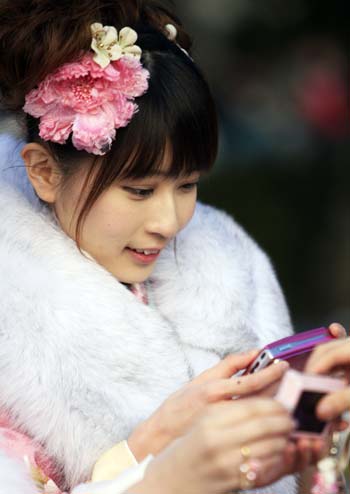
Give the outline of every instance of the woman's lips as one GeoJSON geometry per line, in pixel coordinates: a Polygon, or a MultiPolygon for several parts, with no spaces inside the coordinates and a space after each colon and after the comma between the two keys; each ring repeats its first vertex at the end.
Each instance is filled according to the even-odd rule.
{"type": "Polygon", "coordinates": [[[132,257],[135,261],[141,264],[145,264],[145,265],[153,263],[158,257],[160,253],[160,250],[152,249],[146,249],[142,251],[141,249],[132,249],[128,247],[126,249],[127,251],[132,257]]]}

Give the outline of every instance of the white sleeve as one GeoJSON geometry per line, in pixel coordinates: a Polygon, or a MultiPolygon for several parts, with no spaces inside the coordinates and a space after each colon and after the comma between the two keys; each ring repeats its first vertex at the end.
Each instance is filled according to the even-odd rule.
{"type": "Polygon", "coordinates": [[[94,482],[82,484],[74,488],[71,494],[124,494],[129,488],[138,483],[143,479],[146,468],[152,460],[154,456],[150,455],[140,463],[126,470],[115,478],[116,479],[106,481],[94,482]]]}

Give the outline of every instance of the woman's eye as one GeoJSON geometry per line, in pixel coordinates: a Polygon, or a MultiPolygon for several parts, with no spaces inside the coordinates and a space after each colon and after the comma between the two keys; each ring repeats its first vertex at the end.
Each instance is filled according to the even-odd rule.
{"type": "Polygon", "coordinates": [[[124,191],[125,190],[135,196],[141,198],[145,198],[151,196],[153,192],[153,189],[146,189],[130,187],[124,187],[124,191]]]}
{"type": "Polygon", "coordinates": [[[181,185],[181,188],[186,191],[190,191],[196,188],[198,184],[198,182],[191,182],[193,183],[188,183],[181,185]]]}

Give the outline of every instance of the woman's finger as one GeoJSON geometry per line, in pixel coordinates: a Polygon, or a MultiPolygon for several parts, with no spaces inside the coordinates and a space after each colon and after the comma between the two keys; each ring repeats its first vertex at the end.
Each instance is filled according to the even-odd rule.
{"type": "Polygon", "coordinates": [[[341,324],[337,323],[332,323],[328,328],[333,337],[340,339],[345,338],[346,338],[347,334],[347,333],[345,329],[341,324]]]}
{"type": "MultiPolygon", "coordinates": [[[[287,418],[293,426],[293,421],[285,408],[275,400],[267,398],[246,398],[243,400],[236,400],[222,401],[211,405],[206,408],[206,412],[201,416],[201,423],[202,427],[209,429],[223,430],[231,433],[234,427],[239,428],[242,424],[247,423],[254,419],[259,419],[262,423],[265,419],[269,419],[281,416],[287,418]]],[[[240,431],[234,433],[237,434],[236,440],[239,440],[240,431]]],[[[259,428],[265,428],[260,424],[259,428]]]]}
{"type": "Polygon", "coordinates": [[[262,487],[270,484],[276,481],[280,478],[285,475],[286,469],[285,465],[283,462],[283,457],[280,455],[275,455],[265,459],[261,462],[261,466],[257,473],[257,476],[254,487],[262,487]]]}
{"type": "Polygon", "coordinates": [[[311,444],[311,460],[310,460],[312,465],[316,465],[319,460],[326,455],[328,450],[329,452],[330,445],[325,443],[327,442],[321,437],[322,438],[318,438],[312,439],[311,444]]]}
{"type": "Polygon", "coordinates": [[[330,394],[323,398],[318,405],[317,410],[317,416],[322,420],[329,421],[337,418],[346,411],[350,410],[350,388],[348,387],[343,390],[338,391],[330,394]]]}
{"type": "MultiPolygon", "coordinates": [[[[242,422],[233,427],[231,432],[232,440],[236,443],[245,444],[262,440],[264,438],[271,438],[279,435],[287,438],[291,432],[295,429],[295,424],[288,414],[279,414],[279,415],[259,417],[242,422]]],[[[228,436],[228,431],[225,432],[228,436]]],[[[227,440],[231,439],[229,436],[227,440]]]]}
{"type": "Polygon", "coordinates": [[[291,474],[296,472],[297,471],[296,467],[297,449],[296,443],[293,441],[289,440],[285,450],[284,453],[283,461],[285,465],[285,470],[286,474],[291,474]]]}
{"type": "Polygon", "coordinates": [[[313,458],[312,441],[308,439],[304,438],[299,438],[296,443],[296,456],[295,467],[296,471],[302,471],[308,467],[311,463],[313,458]]]}
{"type": "Polygon", "coordinates": [[[320,458],[324,456],[325,450],[325,441],[321,438],[310,439],[304,438],[300,438],[293,441],[290,440],[286,447],[284,454],[284,460],[286,468],[285,474],[290,474],[302,471],[310,465],[316,464],[320,458]]]}
{"type": "Polygon", "coordinates": [[[239,354],[231,354],[224,358],[219,363],[207,370],[203,372],[195,378],[189,383],[189,386],[200,384],[208,381],[220,379],[227,379],[232,377],[236,373],[241,370],[245,369],[254,359],[258,355],[259,351],[257,350],[253,350],[248,352],[239,354]]]}
{"type": "Polygon", "coordinates": [[[265,387],[259,391],[256,392],[255,391],[254,396],[259,397],[257,396],[271,397],[271,398],[275,397],[276,394],[279,388],[280,382],[280,380],[276,380],[276,381],[266,387],[265,387]]]}
{"type": "Polygon", "coordinates": [[[243,489],[244,491],[249,488],[257,488],[271,483],[279,478],[284,474],[283,453],[270,451],[270,455],[266,455],[266,451],[262,457],[257,452],[255,445],[250,445],[246,447],[250,452],[249,457],[243,457],[239,449],[232,450],[221,456],[218,463],[218,467],[221,479],[223,483],[220,488],[220,492],[226,492],[231,491],[232,487],[243,489]],[[255,472],[256,476],[255,480],[246,478],[249,471],[255,472]],[[246,472],[239,469],[245,465],[248,469],[246,472]]]}
{"type": "Polygon", "coordinates": [[[347,339],[339,340],[321,345],[313,351],[305,367],[305,372],[314,373],[328,373],[333,369],[338,367],[350,365],[350,340],[348,337],[347,339]]]}
{"type": "Polygon", "coordinates": [[[278,436],[273,438],[263,439],[259,440],[249,445],[249,451],[252,458],[256,458],[263,459],[269,458],[274,455],[283,455],[287,447],[288,441],[287,436],[278,436]]]}
{"type": "Polygon", "coordinates": [[[237,395],[245,395],[256,394],[261,391],[271,386],[277,382],[280,381],[284,374],[289,368],[289,363],[282,361],[275,364],[268,366],[267,368],[255,373],[233,379],[237,385],[237,395]]]}
{"type": "MultiPolygon", "coordinates": [[[[290,367],[285,362],[281,362],[258,373],[241,377],[228,379],[215,380],[203,382],[199,388],[197,384],[197,392],[201,394],[202,401],[209,403],[212,403],[220,401],[244,396],[257,394],[263,390],[271,387],[271,392],[272,394],[273,385],[276,385],[281,379],[286,370],[290,367]]],[[[188,389],[194,389],[193,386],[188,389]]]]}

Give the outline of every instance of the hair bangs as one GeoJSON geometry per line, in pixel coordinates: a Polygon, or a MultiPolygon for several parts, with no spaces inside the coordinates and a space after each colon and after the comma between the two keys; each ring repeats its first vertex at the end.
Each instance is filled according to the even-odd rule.
{"type": "MultiPolygon", "coordinates": [[[[136,179],[161,173],[174,178],[191,174],[196,171],[203,172],[210,170],[216,158],[217,152],[217,119],[215,105],[205,79],[190,58],[175,46],[176,54],[170,52],[146,53],[144,64],[150,72],[149,90],[137,100],[138,111],[126,128],[119,129],[111,150],[103,161],[109,164],[108,168],[112,173],[108,182],[120,179],[136,179]]],[[[174,44],[170,43],[171,49],[174,50],[174,44]]]]}

